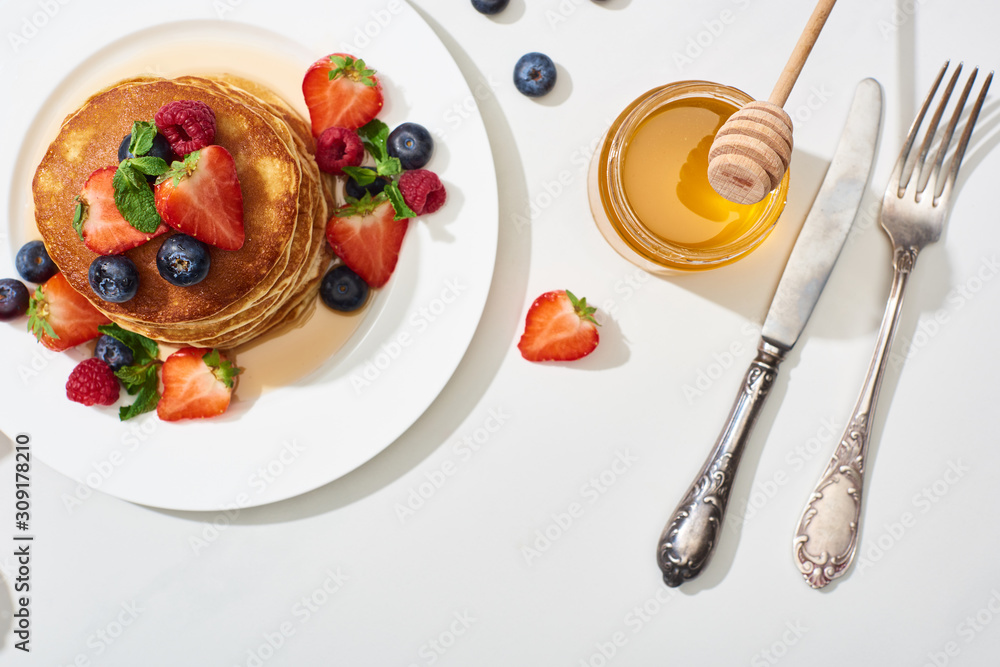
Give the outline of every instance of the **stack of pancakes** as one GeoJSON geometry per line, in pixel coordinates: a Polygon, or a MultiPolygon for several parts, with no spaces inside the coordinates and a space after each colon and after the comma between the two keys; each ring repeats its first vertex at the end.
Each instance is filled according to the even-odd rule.
{"type": "Polygon", "coordinates": [[[94,95],[66,119],[37,170],[33,182],[36,222],[49,253],[71,285],[111,319],[127,329],[169,344],[230,348],[253,339],[274,326],[297,318],[312,309],[320,280],[331,256],[323,231],[333,202],[314,160],[314,144],[309,125],[274,93],[255,83],[227,75],[214,77],[165,79],[149,77],[130,78],[94,95]],[[218,124],[215,143],[227,149],[234,157],[243,195],[246,240],[242,248],[233,252],[210,247],[211,269],[206,279],[190,287],[174,286],[161,277],[156,267],[156,253],[169,232],[125,253],[137,266],[141,285],[135,298],[120,304],[105,302],[93,293],[88,281],[88,267],[98,255],[86,247],[72,226],[76,198],[93,170],[116,164],[118,146],[136,120],[151,120],[158,108],[173,100],[200,100],[212,107],[218,124]]]}

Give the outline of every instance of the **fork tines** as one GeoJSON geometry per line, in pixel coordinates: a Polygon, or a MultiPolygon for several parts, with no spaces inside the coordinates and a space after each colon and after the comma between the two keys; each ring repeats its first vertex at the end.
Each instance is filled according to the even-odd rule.
{"type": "Polygon", "coordinates": [[[975,103],[969,114],[962,134],[945,174],[944,181],[940,183],[940,175],[948,149],[978,73],[978,67],[974,68],[965,85],[945,129],[938,139],[939,145],[929,173],[926,159],[938,133],[938,127],[963,68],[961,62],[951,75],[931,120],[917,154],[912,159],[910,154],[918,132],[944,78],[951,62],[945,62],[910,129],[896,167],[898,175],[898,197],[902,198],[910,187],[914,188],[914,196],[918,202],[923,192],[929,187],[934,195],[934,205],[950,191],[953,186],[972,133],[993,77],[992,70],[986,77],[975,103]]]}

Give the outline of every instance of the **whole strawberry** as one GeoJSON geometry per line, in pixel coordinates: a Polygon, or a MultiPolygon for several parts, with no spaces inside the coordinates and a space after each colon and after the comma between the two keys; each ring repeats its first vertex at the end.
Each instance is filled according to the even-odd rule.
{"type": "Polygon", "coordinates": [[[119,399],[120,389],[118,380],[107,363],[100,359],[93,357],[85,360],[76,366],[71,373],[66,384],[67,397],[72,401],[88,406],[98,405],[107,406],[113,405],[119,399]]]}
{"type": "Polygon", "coordinates": [[[303,81],[303,93],[310,115],[313,135],[318,138],[327,128],[336,127],[354,130],[374,119],[383,106],[383,96],[380,83],[373,69],[368,69],[364,61],[348,54],[336,53],[316,61],[308,70],[303,81]]]}
{"type": "Polygon", "coordinates": [[[525,330],[518,344],[522,356],[529,361],[572,361],[590,354],[599,343],[598,324],[593,316],[597,309],[587,305],[586,298],[579,299],[567,290],[545,292],[535,300],[529,309],[526,319],[525,330]]]}

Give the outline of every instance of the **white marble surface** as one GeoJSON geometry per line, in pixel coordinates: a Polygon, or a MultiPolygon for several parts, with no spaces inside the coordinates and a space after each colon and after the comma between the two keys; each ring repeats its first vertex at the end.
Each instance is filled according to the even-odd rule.
{"type": "MultiPolygon", "coordinates": [[[[358,470],[314,492],[272,505],[223,513],[172,512],[137,506],[97,492],[74,504],[79,485],[37,462],[33,469],[32,653],[13,649],[13,457],[9,442],[0,441],[0,559],[7,582],[0,589],[0,662],[5,665],[268,665],[753,665],[989,665],[1000,650],[1000,579],[995,566],[1000,534],[995,482],[1000,463],[994,424],[1000,317],[1000,233],[996,212],[998,92],[989,99],[969,153],[945,239],[925,252],[913,277],[878,414],[859,560],[846,579],[823,593],[807,588],[791,560],[791,538],[802,504],[823,468],[864,374],[889,283],[889,245],[871,216],[919,100],[945,58],[994,67],[1000,7],[985,0],[840,0],[787,105],[797,122],[792,189],[780,227],[754,256],[713,273],[666,280],[646,276],[609,249],[589,218],[584,178],[588,152],[621,107],[651,86],[686,78],[718,80],[766,97],[812,5],[778,0],[538,0],[516,0],[495,20],[476,14],[465,0],[415,0],[413,4],[446,44],[477,96],[493,150],[500,195],[499,258],[483,320],[463,361],[437,401],[402,437],[358,470]],[[757,339],[751,324],[762,316],[799,225],[830,158],[856,82],[872,75],[886,88],[885,126],[871,193],[818,307],[761,417],[734,492],[735,512],[715,559],[702,578],[675,591],[662,586],[653,551],[662,525],[714,440],[757,339]],[[609,315],[597,353],[573,365],[530,365],[514,348],[528,304],[543,291],[569,287],[609,315]],[[514,61],[532,49],[549,53],[559,66],[559,84],[549,97],[537,102],[521,96],[509,81],[514,61]]],[[[352,34],[355,26],[335,26],[336,2],[177,2],[183,16],[258,21],[269,12],[300,12],[305,20],[331,20],[331,34],[352,34]]],[[[102,42],[98,0],[10,0],[0,5],[0,32],[9,36],[45,6],[57,7],[50,20],[73,22],[102,42]]],[[[0,46],[0,67],[15,68],[36,49],[53,49],[43,26],[24,49],[0,46]]],[[[132,8],[146,19],[172,9],[159,4],[132,8]]],[[[30,432],[31,424],[4,424],[4,432],[30,432]]]]}

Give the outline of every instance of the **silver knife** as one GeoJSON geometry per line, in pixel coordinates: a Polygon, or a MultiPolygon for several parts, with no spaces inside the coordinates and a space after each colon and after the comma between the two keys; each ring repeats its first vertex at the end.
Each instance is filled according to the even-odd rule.
{"type": "Polygon", "coordinates": [[[879,83],[869,77],[858,84],[845,126],[830,166],[790,255],[763,325],[757,354],[746,373],[728,419],[711,453],[664,529],[657,550],[657,559],[666,584],[674,587],[699,575],[707,564],[720,537],[730,493],[742,454],[767,395],[776,377],[779,364],[796,343],[826,283],[854,221],[870,179],[882,123],[882,90],[879,83]]]}

